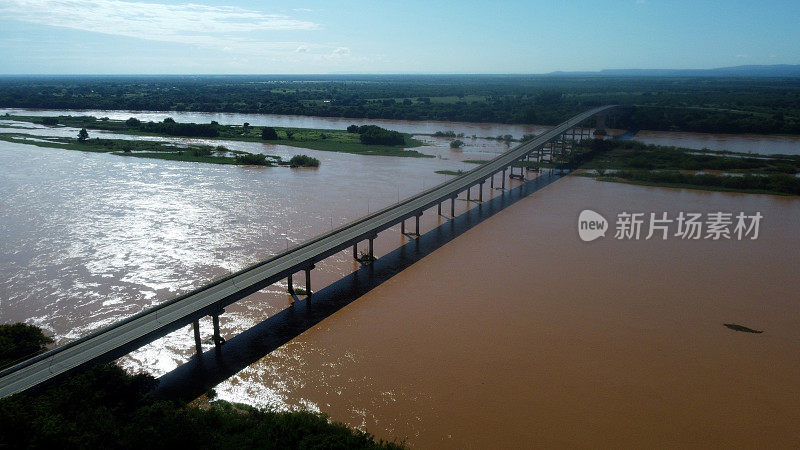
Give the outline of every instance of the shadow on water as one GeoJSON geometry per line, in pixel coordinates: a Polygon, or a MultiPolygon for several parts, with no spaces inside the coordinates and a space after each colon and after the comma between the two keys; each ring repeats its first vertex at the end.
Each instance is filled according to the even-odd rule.
{"type": "Polygon", "coordinates": [[[297,299],[294,304],[226,341],[223,345],[194,356],[187,362],[159,378],[155,393],[158,397],[191,400],[247,367],[336,312],[406,268],[483,221],[532,193],[561,178],[554,172],[531,180],[475,207],[400,247],[371,264],[363,267],[315,293],[310,301],[306,299],[297,299]]]}

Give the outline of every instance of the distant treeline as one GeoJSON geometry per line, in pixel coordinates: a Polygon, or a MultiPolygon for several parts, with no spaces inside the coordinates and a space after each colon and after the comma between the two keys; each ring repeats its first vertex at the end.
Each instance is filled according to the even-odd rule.
{"type": "Polygon", "coordinates": [[[288,114],[336,117],[514,123],[523,124],[556,124],[579,112],[602,104],[617,104],[627,107],[612,116],[609,125],[617,128],[742,133],[781,133],[800,134],[800,78],[735,78],[552,76],[487,76],[318,76],[296,77],[220,76],[196,77],[0,77],[0,107],[72,109],[107,109],[160,110],[288,114]]]}

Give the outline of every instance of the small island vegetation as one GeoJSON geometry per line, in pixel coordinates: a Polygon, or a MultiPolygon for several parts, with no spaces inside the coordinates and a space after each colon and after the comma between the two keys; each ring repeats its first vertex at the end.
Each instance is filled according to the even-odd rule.
{"type": "MultiPolygon", "coordinates": [[[[80,128],[109,131],[120,134],[146,136],[170,136],[191,137],[232,141],[261,142],[267,141],[271,144],[278,144],[307,149],[382,156],[421,157],[433,157],[410,149],[423,145],[420,141],[412,138],[409,134],[388,130],[372,125],[359,127],[364,133],[353,133],[343,130],[329,130],[286,128],[265,126],[223,125],[213,122],[207,124],[179,123],[168,117],[161,122],[143,122],[133,117],[126,120],[101,120],[91,116],[59,116],[53,118],[59,125],[80,128]]],[[[10,115],[5,118],[21,122],[41,123],[43,117],[10,115]]]]}
{"type": "Polygon", "coordinates": [[[0,133],[0,141],[4,141],[27,144],[42,147],[105,153],[109,153],[121,156],[219,164],[270,166],[319,167],[320,163],[318,159],[309,157],[305,155],[297,155],[288,161],[284,161],[279,155],[255,154],[238,150],[232,150],[222,146],[214,146],[198,144],[179,145],[161,141],[133,140],[123,139],[87,138],[82,141],[78,138],[56,137],[44,137],[26,134],[14,133],[0,133]]]}
{"type": "Polygon", "coordinates": [[[316,158],[311,157],[306,155],[295,155],[288,162],[289,166],[294,168],[299,167],[319,167],[320,161],[316,158]]]}

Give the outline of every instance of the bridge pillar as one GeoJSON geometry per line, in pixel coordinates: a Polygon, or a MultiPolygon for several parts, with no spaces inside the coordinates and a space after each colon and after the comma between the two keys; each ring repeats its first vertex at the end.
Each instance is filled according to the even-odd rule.
{"type": "Polygon", "coordinates": [[[502,182],[501,189],[504,190],[505,190],[505,186],[506,182],[505,183],[506,175],[506,170],[505,167],[502,171],[502,182]]]}
{"type": "Polygon", "coordinates": [[[483,189],[484,181],[483,181],[479,183],[479,202],[483,202],[483,189]]]}
{"type": "Polygon", "coordinates": [[[401,222],[401,234],[405,235],[406,234],[405,227],[405,220],[404,218],[401,222]]]}
{"type": "Polygon", "coordinates": [[[225,311],[221,309],[217,313],[212,314],[213,332],[213,338],[214,342],[217,347],[226,341],[220,336],[219,315],[225,311]]]}
{"type": "Polygon", "coordinates": [[[418,237],[420,234],[420,218],[422,215],[422,213],[418,213],[415,217],[415,232],[418,237]]]}
{"type": "Polygon", "coordinates": [[[440,217],[442,215],[441,208],[442,210],[441,203],[440,201],[437,205],[437,213],[440,217]]]}
{"type": "Polygon", "coordinates": [[[296,294],[295,293],[293,285],[293,274],[289,274],[287,278],[288,292],[292,295],[296,294]]]}
{"type": "Polygon", "coordinates": [[[457,197],[451,197],[451,218],[455,219],[455,212],[454,214],[455,206],[455,198],[457,197]]]}
{"type": "Polygon", "coordinates": [[[199,321],[195,320],[193,323],[194,340],[195,340],[196,351],[198,355],[201,355],[203,351],[202,349],[202,345],[199,326],[199,321]]]}
{"type": "Polygon", "coordinates": [[[490,189],[494,189],[494,174],[495,176],[494,172],[490,178],[490,189]]]}
{"type": "Polygon", "coordinates": [[[357,243],[356,243],[354,244],[353,245],[353,257],[356,261],[358,259],[357,250],[357,243]]]}
{"type": "Polygon", "coordinates": [[[467,202],[470,202],[471,200],[471,186],[467,188],[467,202]]]}
{"type": "Polygon", "coordinates": [[[374,257],[374,237],[370,237],[368,241],[369,241],[369,255],[371,261],[374,257]]]}
{"type": "Polygon", "coordinates": [[[306,294],[307,298],[311,298],[312,294],[311,285],[311,270],[316,266],[312,265],[305,269],[305,278],[306,294]]]}

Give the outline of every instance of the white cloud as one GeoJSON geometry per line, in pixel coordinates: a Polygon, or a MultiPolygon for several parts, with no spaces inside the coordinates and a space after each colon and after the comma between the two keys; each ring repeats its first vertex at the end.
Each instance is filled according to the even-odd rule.
{"type": "Polygon", "coordinates": [[[337,47],[337,48],[333,50],[332,55],[334,56],[341,57],[345,57],[350,55],[350,49],[346,47],[337,47]]]}
{"type": "Polygon", "coordinates": [[[297,47],[295,51],[297,53],[307,53],[308,51],[308,46],[304,45],[301,45],[297,47]]]}
{"type": "MultiPolygon", "coordinates": [[[[8,18],[38,24],[75,29],[92,32],[151,40],[223,48],[233,43],[256,42],[246,37],[248,33],[264,31],[313,30],[319,28],[316,23],[294,19],[285,15],[271,14],[235,7],[209,6],[189,3],[174,5],[116,0],[3,0],[0,4],[0,11],[8,18]]],[[[268,42],[259,42],[263,45],[274,45],[268,42]]]]}

